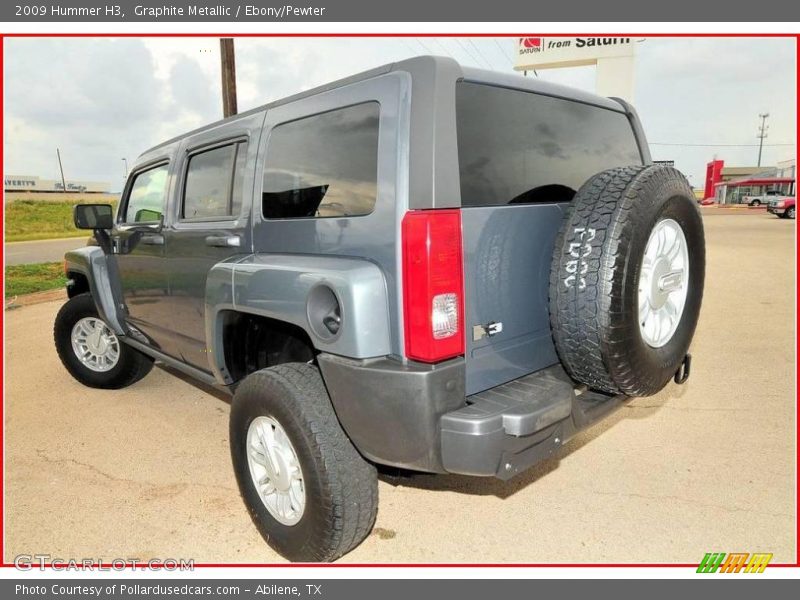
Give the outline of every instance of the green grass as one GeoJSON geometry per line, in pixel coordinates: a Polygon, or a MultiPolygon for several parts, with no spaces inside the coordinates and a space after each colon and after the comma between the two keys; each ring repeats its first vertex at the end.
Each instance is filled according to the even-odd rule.
{"type": "Polygon", "coordinates": [[[5,208],[5,241],[7,242],[87,236],[87,232],[74,228],[72,215],[73,207],[77,202],[29,200],[16,200],[6,203],[5,208]]]}
{"type": "Polygon", "coordinates": [[[59,262],[32,264],[7,266],[5,270],[5,296],[7,297],[60,288],[64,287],[66,283],[66,278],[63,271],[63,264],[59,262]]]}

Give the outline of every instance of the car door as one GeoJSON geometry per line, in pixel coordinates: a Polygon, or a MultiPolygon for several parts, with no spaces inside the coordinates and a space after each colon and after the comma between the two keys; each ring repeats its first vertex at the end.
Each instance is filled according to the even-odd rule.
{"type": "Polygon", "coordinates": [[[171,315],[168,296],[168,278],[165,266],[165,241],[162,228],[171,177],[169,156],[162,156],[136,167],[129,177],[122,196],[116,224],[112,233],[112,240],[119,272],[123,298],[123,310],[126,321],[133,331],[144,335],[152,346],[168,354],[175,354],[176,350],[170,329],[171,315]]]}
{"type": "Polygon", "coordinates": [[[173,204],[170,208],[170,224],[164,229],[169,277],[172,326],[177,338],[182,359],[189,364],[210,371],[205,333],[205,312],[206,282],[209,271],[215,264],[251,252],[250,219],[255,159],[264,113],[260,112],[189,137],[182,146],[177,189],[173,204]]]}

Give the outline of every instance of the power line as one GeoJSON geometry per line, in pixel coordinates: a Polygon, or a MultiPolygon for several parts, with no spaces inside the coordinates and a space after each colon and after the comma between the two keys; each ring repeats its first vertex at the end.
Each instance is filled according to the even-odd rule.
{"type": "Polygon", "coordinates": [[[472,46],[486,65],[490,70],[494,69],[494,68],[488,59],[486,59],[484,55],[481,51],[472,40],[471,38],[467,38],[467,42],[472,46]]]}
{"type": "Polygon", "coordinates": [[[406,41],[406,39],[401,37],[400,40],[411,52],[412,56],[417,55],[418,51],[415,47],[413,47],[410,43],[406,41]]]}
{"type": "Polygon", "coordinates": [[[471,58],[473,57],[456,38],[446,38],[446,41],[450,42],[449,47],[455,48],[453,54],[453,58],[461,63],[467,62],[463,58],[463,55],[467,54],[471,58]],[[460,55],[462,58],[458,58],[460,55]]]}
{"type": "Polygon", "coordinates": [[[510,60],[510,61],[513,67],[514,60],[512,55],[506,53],[503,49],[497,38],[493,38],[494,43],[497,48],[500,52],[503,57],[503,60],[510,60]]]}
{"type": "Polygon", "coordinates": [[[454,40],[471,59],[475,62],[477,66],[481,66],[480,62],[472,53],[466,45],[462,43],[460,39],[454,37],[454,40]]]}
{"type": "Polygon", "coordinates": [[[426,54],[427,54],[431,55],[436,54],[418,37],[413,38],[422,46],[426,54]]]}
{"type": "Polygon", "coordinates": [[[449,57],[454,58],[455,58],[450,52],[444,44],[437,38],[431,38],[449,57]]]}
{"type": "MultiPolygon", "coordinates": [[[[757,147],[761,144],[729,144],[725,143],[721,144],[708,144],[686,143],[670,143],[648,142],[649,145],[666,146],[697,147],[757,147]]],[[[779,147],[794,146],[796,145],[793,143],[776,143],[772,144],[763,144],[763,146],[779,147]]]]}

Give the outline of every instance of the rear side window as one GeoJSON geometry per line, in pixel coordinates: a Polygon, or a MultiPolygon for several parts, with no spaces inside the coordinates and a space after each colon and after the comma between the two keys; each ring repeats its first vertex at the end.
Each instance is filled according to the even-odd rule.
{"type": "Polygon", "coordinates": [[[241,208],[242,194],[243,160],[246,153],[246,143],[242,142],[219,147],[204,151],[190,156],[187,170],[181,216],[185,220],[202,219],[214,219],[238,216],[241,208]]]}
{"type": "Polygon", "coordinates": [[[379,104],[374,101],[305,118],[277,126],[272,131],[269,139],[263,178],[262,209],[264,217],[273,219],[292,218],[360,216],[371,213],[375,205],[377,193],[377,161],[379,126],[379,104]]]}
{"type": "Polygon", "coordinates": [[[164,164],[138,173],[134,177],[130,190],[126,207],[124,222],[128,223],[151,222],[159,221],[163,214],[166,200],[168,165],[164,164]]]}
{"type": "Polygon", "coordinates": [[[627,116],[621,113],[573,101],[481,84],[461,82],[457,85],[457,130],[462,206],[479,206],[570,201],[578,188],[593,175],[609,168],[642,163],[641,155],[627,116]]]}

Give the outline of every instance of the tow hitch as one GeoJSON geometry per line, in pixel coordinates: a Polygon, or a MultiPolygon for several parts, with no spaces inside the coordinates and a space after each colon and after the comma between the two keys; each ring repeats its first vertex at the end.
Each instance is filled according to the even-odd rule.
{"type": "Polygon", "coordinates": [[[688,379],[690,374],[691,362],[691,354],[687,353],[684,358],[681,364],[676,372],[674,376],[674,380],[676,384],[681,385],[685,383],[688,379]]]}

